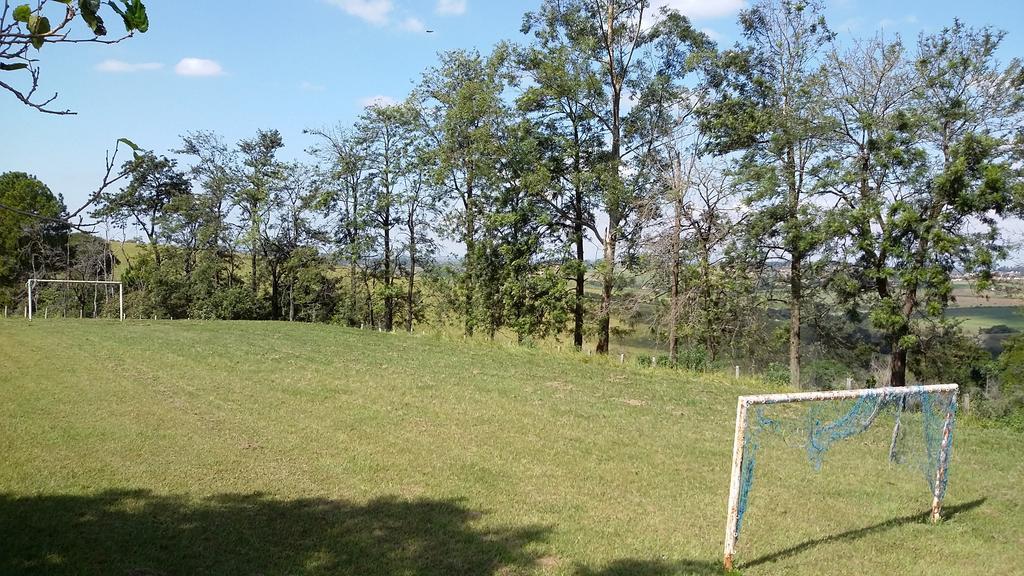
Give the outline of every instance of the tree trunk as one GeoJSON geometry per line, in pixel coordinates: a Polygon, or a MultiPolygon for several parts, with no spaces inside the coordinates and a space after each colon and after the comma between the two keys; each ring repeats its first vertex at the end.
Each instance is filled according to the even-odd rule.
{"type": "Polygon", "coordinates": [[[406,302],[407,311],[406,322],[406,331],[410,333],[413,331],[413,327],[415,308],[415,279],[417,260],[415,225],[415,203],[410,203],[407,223],[410,241],[409,242],[409,269],[406,302]]]}
{"type": "Polygon", "coordinates": [[[251,275],[250,282],[251,290],[254,295],[257,293],[257,256],[255,243],[251,248],[251,275]]]}
{"type": "Polygon", "coordinates": [[[271,264],[271,318],[278,321],[281,317],[280,290],[280,266],[271,264]]]}
{"type": "Polygon", "coordinates": [[[612,179],[612,190],[606,190],[606,209],[609,219],[609,225],[605,235],[604,250],[604,273],[602,287],[602,301],[598,324],[599,335],[596,351],[599,355],[609,353],[610,337],[610,313],[613,294],[617,237],[621,214],[619,210],[621,189],[620,182],[621,162],[621,101],[623,74],[619,73],[614,55],[616,2],[610,1],[608,5],[605,39],[608,58],[607,63],[611,91],[610,152],[613,164],[612,179]]]}
{"type": "Polygon", "coordinates": [[[800,261],[797,256],[793,255],[790,273],[790,299],[789,306],[790,318],[789,341],[789,356],[790,384],[792,388],[799,389],[801,384],[801,346],[801,301],[802,297],[801,282],[800,261]]]}
{"type": "Polygon", "coordinates": [[[384,258],[384,283],[385,287],[384,304],[384,315],[383,322],[385,331],[390,332],[393,330],[395,300],[392,291],[393,284],[392,259],[392,253],[390,231],[390,221],[386,218],[383,228],[384,258]]]}
{"type": "Polygon", "coordinates": [[[475,327],[474,314],[474,297],[476,268],[475,241],[475,219],[472,182],[467,182],[464,200],[465,222],[464,240],[466,247],[465,267],[463,279],[464,295],[465,335],[469,337],[473,336],[475,327]]]}
{"type": "Polygon", "coordinates": [[[583,345],[584,315],[585,283],[586,279],[584,243],[582,224],[581,219],[576,222],[574,231],[576,250],[576,270],[573,318],[573,343],[576,350],[581,350],[583,345]]]}
{"type": "Polygon", "coordinates": [[[671,253],[672,262],[671,266],[670,295],[670,320],[668,338],[670,363],[673,368],[678,367],[678,327],[681,310],[680,281],[681,263],[680,259],[683,210],[684,206],[683,201],[684,192],[682,188],[681,160],[677,152],[673,158],[674,185],[675,191],[672,232],[671,253]]]}
{"type": "Polygon", "coordinates": [[[584,197],[581,183],[582,173],[582,161],[580,151],[580,137],[578,123],[574,120],[574,126],[573,185],[574,189],[573,210],[573,239],[575,246],[576,268],[573,319],[573,344],[577,351],[582,350],[583,342],[584,319],[585,279],[586,270],[584,236],[584,197]]]}
{"type": "Polygon", "coordinates": [[[598,321],[598,342],[596,348],[597,354],[605,354],[609,353],[610,337],[610,315],[614,286],[614,275],[616,235],[614,229],[610,227],[606,232],[603,255],[604,255],[602,286],[602,298],[598,321]]]}
{"type": "Polygon", "coordinates": [[[797,183],[796,153],[794,144],[790,143],[786,150],[785,168],[788,187],[788,205],[791,230],[787,231],[791,259],[790,276],[790,293],[789,310],[790,314],[789,351],[790,386],[795,389],[799,389],[801,385],[801,315],[802,293],[802,275],[801,270],[803,255],[798,231],[799,221],[800,190],[797,183]]]}

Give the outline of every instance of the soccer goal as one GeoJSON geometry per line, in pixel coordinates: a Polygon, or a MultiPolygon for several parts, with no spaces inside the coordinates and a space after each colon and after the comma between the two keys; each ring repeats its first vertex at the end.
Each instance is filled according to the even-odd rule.
{"type": "Polygon", "coordinates": [[[27,315],[30,322],[33,317],[33,288],[40,283],[65,284],[114,285],[118,286],[119,310],[119,317],[122,322],[124,318],[123,293],[123,286],[121,282],[117,281],[100,281],[78,280],[31,279],[27,281],[28,294],[27,315]]]}
{"type": "Polygon", "coordinates": [[[930,490],[932,522],[939,520],[947,482],[958,391],[958,384],[937,385],[743,396],[738,398],[724,553],[725,570],[733,570],[736,547],[753,484],[759,444],[767,435],[780,435],[805,450],[812,466],[820,468],[826,452],[832,444],[865,432],[875,425],[893,425],[892,433],[879,431],[875,441],[887,445],[889,462],[894,463],[918,462],[930,490]],[[914,445],[914,450],[907,450],[907,445],[914,445]]]}

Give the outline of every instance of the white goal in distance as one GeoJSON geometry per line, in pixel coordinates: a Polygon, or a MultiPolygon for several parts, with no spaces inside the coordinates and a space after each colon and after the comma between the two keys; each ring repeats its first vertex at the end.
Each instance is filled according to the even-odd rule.
{"type": "Polygon", "coordinates": [[[123,290],[123,284],[118,281],[106,281],[72,280],[37,279],[34,278],[27,281],[28,296],[27,313],[28,319],[31,321],[33,317],[33,308],[34,304],[33,293],[33,288],[40,283],[63,284],[67,285],[76,284],[101,285],[115,285],[118,287],[119,309],[119,320],[124,321],[123,290]]]}

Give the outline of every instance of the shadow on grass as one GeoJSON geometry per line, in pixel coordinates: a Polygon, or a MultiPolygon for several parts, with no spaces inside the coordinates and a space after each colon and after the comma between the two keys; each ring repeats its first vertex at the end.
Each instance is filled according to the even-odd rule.
{"type": "MultiPolygon", "coordinates": [[[[745,562],[741,562],[741,568],[749,568],[794,556],[818,546],[851,541],[881,532],[909,524],[930,522],[930,510],[919,514],[895,518],[873,525],[807,541],[797,545],[745,562]]],[[[948,521],[960,513],[980,507],[987,499],[981,498],[976,500],[943,508],[943,518],[948,521]]]]}
{"type": "Polygon", "coordinates": [[[624,559],[615,561],[600,569],[593,569],[579,566],[576,571],[576,576],[668,576],[687,575],[698,576],[723,575],[723,569],[721,563],[715,563],[687,560],[689,561],[670,562],[651,560],[624,559]]]}
{"type": "Polygon", "coordinates": [[[0,574],[93,574],[137,576],[184,574],[242,574],[246,575],[297,574],[367,575],[402,574],[417,576],[515,574],[527,571],[537,563],[534,544],[544,542],[551,529],[537,526],[500,529],[475,527],[482,513],[468,509],[458,500],[405,500],[389,497],[362,504],[322,499],[279,500],[260,495],[224,495],[196,501],[182,496],[160,496],[144,490],[105,492],[91,496],[53,496],[19,497],[0,494],[0,574]]]}

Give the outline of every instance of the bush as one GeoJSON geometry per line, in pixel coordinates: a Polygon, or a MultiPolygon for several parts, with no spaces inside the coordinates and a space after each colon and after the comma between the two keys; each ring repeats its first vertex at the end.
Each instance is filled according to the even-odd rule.
{"type": "Polygon", "coordinates": [[[979,330],[979,334],[1017,334],[1021,331],[1003,324],[998,324],[1000,325],[995,325],[988,328],[983,328],[979,330]]]}
{"type": "Polygon", "coordinates": [[[787,385],[790,380],[789,368],[777,362],[771,362],[761,374],[762,380],[767,384],[777,387],[782,387],[787,385]]]}

